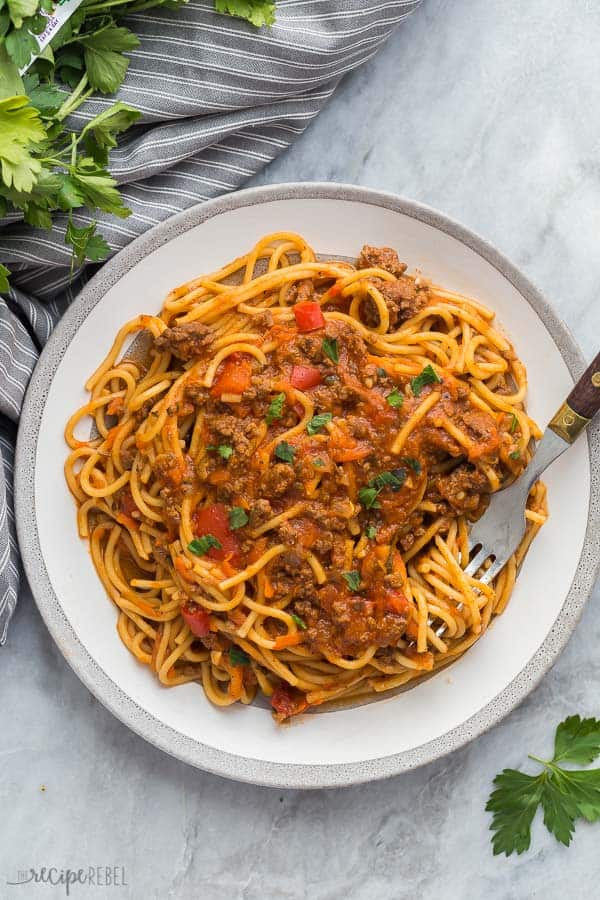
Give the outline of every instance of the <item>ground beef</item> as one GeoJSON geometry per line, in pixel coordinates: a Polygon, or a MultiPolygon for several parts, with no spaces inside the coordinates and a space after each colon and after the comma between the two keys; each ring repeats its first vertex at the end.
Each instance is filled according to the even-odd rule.
{"type": "Polygon", "coordinates": [[[210,389],[205,387],[201,382],[196,382],[188,381],[185,386],[185,391],[184,395],[186,400],[197,406],[203,406],[210,398],[210,389]]]}
{"type": "Polygon", "coordinates": [[[470,438],[474,441],[477,446],[477,454],[481,456],[494,456],[500,444],[500,437],[497,425],[495,421],[489,413],[477,410],[465,412],[462,417],[463,426],[470,438]]]}
{"type": "Polygon", "coordinates": [[[126,470],[130,470],[132,467],[135,459],[136,453],[135,449],[133,448],[121,448],[120,453],[120,458],[122,466],[126,470]]]}
{"type": "Polygon", "coordinates": [[[278,497],[282,496],[289,490],[296,480],[294,469],[289,464],[283,463],[278,463],[270,466],[265,478],[263,492],[268,497],[278,497]]]}
{"type": "Polygon", "coordinates": [[[164,512],[171,528],[176,530],[180,521],[180,510],[183,496],[193,490],[196,482],[196,478],[193,461],[187,454],[183,458],[184,463],[182,469],[175,454],[169,452],[157,456],[152,468],[155,476],[163,486],[160,491],[160,496],[164,503],[164,512]]]}
{"type": "Polygon", "coordinates": [[[154,340],[154,345],[157,350],[170,352],[183,361],[187,361],[202,354],[215,338],[211,328],[199,322],[190,322],[168,328],[154,340]]]}
{"type": "MultiPolygon", "coordinates": [[[[429,291],[425,288],[417,288],[413,279],[402,277],[395,281],[385,281],[381,279],[372,279],[372,283],[382,294],[389,312],[390,328],[397,327],[420,312],[429,303],[429,291]]],[[[376,327],[379,323],[379,316],[376,305],[371,298],[367,298],[361,305],[361,317],[364,323],[370,327],[376,327]]]]}
{"type": "Polygon", "coordinates": [[[301,302],[313,299],[315,291],[312,279],[307,279],[294,284],[293,284],[287,292],[286,301],[288,305],[292,305],[298,302],[301,302]]]}
{"type": "Polygon", "coordinates": [[[169,452],[158,455],[155,460],[152,467],[155,475],[160,482],[171,488],[179,487],[183,484],[188,484],[192,482],[194,478],[194,467],[193,462],[189,456],[185,455],[183,458],[184,462],[182,471],[178,458],[173,452],[169,452]]]}
{"type": "Polygon", "coordinates": [[[458,466],[448,474],[440,474],[436,476],[433,482],[434,491],[447,501],[455,511],[461,514],[472,512],[477,510],[481,502],[482,494],[491,492],[487,477],[480,471],[472,465],[466,463],[458,466]]]}
{"type": "Polygon", "coordinates": [[[405,616],[387,611],[381,613],[376,602],[357,595],[349,595],[342,586],[331,583],[318,590],[316,601],[300,600],[295,603],[295,611],[309,627],[305,633],[307,646],[319,652],[336,652],[344,656],[357,656],[374,644],[379,647],[396,646],[404,634],[407,620],[405,616]]]}
{"type": "Polygon", "coordinates": [[[356,266],[360,269],[369,268],[381,268],[389,272],[397,277],[402,276],[408,267],[405,263],[400,262],[397,252],[391,248],[387,247],[383,247],[379,248],[364,244],[356,266]]]}
{"type": "Polygon", "coordinates": [[[252,529],[258,528],[274,516],[274,512],[270,503],[268,500],[262,498],[255,501],[251,508],[249,516],[249,524],[252,529]]]}
{"type": "Polygon", "coordinates": [[[247,458],[254,452],[255,442],[260,430],[259,424],[251,419],[243,419],[228,413],[211,417],[210,425],[215,440],[210,443],[232,445],[237,458],[247,458]]]}

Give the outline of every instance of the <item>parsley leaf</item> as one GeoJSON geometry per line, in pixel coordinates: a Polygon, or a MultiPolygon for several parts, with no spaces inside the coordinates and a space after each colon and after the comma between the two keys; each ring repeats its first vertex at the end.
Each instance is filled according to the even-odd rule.
{"type": "Polygon", "coordinates": [[[420,475],[422,471],[421,463],[418,459],[411,457],[403,457],[401,461],[408,466],[418,475],[420,475]]]}
{"type": "Polygon", "coordinates": [[[214,548],[218,550],[222,549],[222,544],[215,536],[209,533],[197,539],[194,539],[188,546],[188,550],[198,556],[203,556],[207,554],[209,550],[214,548]]]}
{"type": "Polygon", "coordinates": [[[128,217],[132,211],[124,206],[120,193],[116,187],[116,182],[107,171],[96,167],[96,162],[89,157],[79,161],[79,168],[72,173],[72,177],[83,197],[86,205],[97,208],[122,218],[128,217]]]}
{"type": "Polygon", "coordinates": [[[566,846],[570,844],[577,819],[581,817],[592,823],[600,818],[600,770],[571,770],[562,768],[558,762],[589,764],[600,755],[600,720],[592,718],[583,719],[576,714],[564,720],[556,729],[553,760],[545,760],[529,756],[545,768],[537,775],[528,775],[515,769],[506,769],[494,778],[494,789],[485,808],[494,814],[490,828],[494,833],[492,839],[494,854],[504,853],[508,856],[513,852],[521,853],[529,848],[531,839],[531,825],[538,807],[542,807],[544,824],[557,840],[566,846]]]}
{"type": "Polygon", "coordinates": [[[379,508],[380,504],[377,499],[380,490],[375,487],[362,487],[358,492],[357,496],[359,501],[366,509],[379,508]]]}
{"type": "Polygon", "coordinates": [[[307,424],[306,429],[309,435],[316,435],[333,417],[331,412],[315,415],[307,424]]]}
{"type": "Polygon", "coordinates": [[[243,507],[233,507],[229,512],[229,524],[231,529],[234,530],[241,528],[248,523],[249,517],[243,507]]]}
{"type": "Polygon", "coordinates": [[[65,243],[73,246],[74,258],[77,264],[82,264],[85,258],[92,261],[100,261],[106,258],[110,252],[110,247],[102,236],[96,232],[96,222],[93,222],[88,226],[77,228],[70,219],[67,224],[65,239],[65,243]]]}
{"type": "Polygon", "coordinates": [[[442,379],[438,375],[430,364],[424,368],[420,374],[412,379],[410,383],[415,398],[419,396],[424,386],[435,383],[442,383],[442,379]]]}
{"type": "Polygon", "coordinates": [[[298,627],[302,630],[307,630],[308,627],[303,619],[299,616],[295,614],[291,614],[292,619],[298,627]]]}
{"type": "Polygon", "coordinates": [[[325,465],[324,461],[320,458],[318,458],[313,460],[313,466],[319,467],[323,467],[325,465]]]}
{"type": "Polygon", "coordinates": [[[342,576],[346,582],[350,590],[355,593],[359,590],[361,582],[361,577],[359,571],[345,571],[347,572],[342,572],[342,576]]]}
{"type": "Polygon", "coordinates": [[[37,0],[7,0],[7,7],[9,17],[16,29],[20,29],[23,24],[23,19],[27,17],[32,16],[36,13],[38,5],[37,0]]]}
{"type": "Polygon", "coordinates": [[[117,146],[116,135],[125,131],[140,118],[141,113],[123,102],[119,101],[89,121],[80,134],[84,145],[90,154],[99,162],[99,155],[103,164],[107,162],[106,154],[97,154],[98,149],[107,151],[117,146]]]}
{"type": "Polygon", "coordinates": [[[510,426],[509,431],[512,435],[516,430],[519,424],[519,421],[517,417],[513,412],[511,415],[511,422],[510,426]]]}
{"type": "Polygon", "coordinates": [[[388,486],[395,492],[401,488],[405,482],[407,477],[407,470],[400,468],[389,472],[382,472],[369,482],[369,485],[377,488],[381,491],[384,487],[388,486]]]}
{"type": "Polygon", "coordinates": [[[275,23],[275,4],[274,0],[215,0],[215,8],[217,12],[227,14],[245,19],[255,26],[258,27],[265,25],[269,26],[275,23]]]}
{"type": "Polygon", "coordinates": [[[582,765],[589,764],[600,755],[600,721],[593,718],[581,719],[579,715],[569,717],[559,724],[556,731],[553,762],[566,761],[582,765]]]}
{"type": "Polygon", "coordinates": [[[513,451],[508,454],[510,459],[514,460],[518,460],[519,459],[521,455],[520,450],[516,449],[518,450],[513,451]]]}
{"type": "Polygon", "coordinates": [[[377,535],[377,528],[373,525],[368,525],[365,530],[366,537],[371,540],[373,540],[377,535]]]}
{"type": "Polygon", "coordinates": [[[337,364],[339,361],[339,352],[337,339],[324,338],[322,342],[322,351],[333,363],[337,364]]]}
{"type": "Polygon", "coordinates": [[[45,139],[47,135],[39,114],[38,110],[31,106],[26,96],[15,96],[0,101],[0,167],[3,181],[8,188],[12,187],[15,191],[30,193],[42,168],[40,161],[34,157],[33,152],[37,143],[45,139]]]}
{"type": "Polygon", "coordinates": [[[541,799],[544,785],[544,773],[537,777],[531,776],[514,769],[506,769],[494,779],[495,790],[491,795],[485,809],[493,814],[491,829],[495,832],[492,839],[494,855],[504,852],[507,856],[514,852],[521,853],[529,849],[531,837],[530,833],[531,825],[541,799]]]}
{"type": "Polygon", "coordinates": [[[225,460],[227,460],[232,456],[234,451],[232,447],[228,445],[207,445],[206,448],[207,451],[216,451],[219,455],[219,456],[225,460]]]}
{"type": "Polygon", "coordinates": [[[240,648],[236,646],[232,646],[229,651],[230,662],[232,666],[242,666],[250,664],[250,657],[240,648]]]}
{"type": "Polygon", "coordinates": [[[29,63],[30,57],[39,51],[39,44],[34,34],[31,33],[28,28],[20,26],[15,26],[21,30],[12,30],[5,38],[5,47],[8,54],[20,71],[29,63]]]}
{"type": "Polygon", "coordinates": [[[277,394],[270,404],[266,416],[266,421],[269,426],[277,419],[282,418],[286,397],[284,392],[277,394]]]}
{"type": "Polygon", "coordinates": [[[114,25],[110,25],[97,32],[80,37],[79,41],[83,47],[86,72],[90,85],[101,93],[110,94],[115,92],[123,82],[130,60],[122,54],[137,48],[140,42],[136,35],[127,28],[114,25]]]}
{"type": "Polygon", "coordinates": [[[274,452],[276,457],[281,460],[288,463],[292,463],[294,459],[294,455],[297,450],[287,442],[283,441],[276,445],[274,452]]]}
{"type": "Polygon", "coordinates": [[[2,264],[0,264],[0,293],[7,293],[10,288],[8,277],[10,274],[10,270],[2,264]]]}
{"type": "Polygon", "coordinates": [[[399,408],[403,405],[404,397],[400,391],[395,387],[391,393],[386,396],[386,400],[389,405],[394,408],[399,408]]]}

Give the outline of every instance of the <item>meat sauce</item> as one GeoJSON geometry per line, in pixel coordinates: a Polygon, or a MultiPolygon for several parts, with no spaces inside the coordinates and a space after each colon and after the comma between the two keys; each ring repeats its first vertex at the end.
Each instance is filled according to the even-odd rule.
{"type": "MultiPolygon", "coordinates": [[[[209,487],[209,503],[223,511],[239,506],[247,512],[247,523],[233,531],[221,521],[221,543],[228,553],[214,554],[239,570],[271,546],[283,543],[287,549],[264,570],[273,599],[288,601],[286,609],[301,621],[304,646],[327,656],[359,656],[374,645],[382,651],[399,645],[410,622],[410,608],[404,592],[406,575],[400,555],[424,532],[433,510],[444,519],[445,530],[459,514],[474,520],[484,511],[491,487],[478,465],[496,465],[508,425],[472,404],[467,384],[438,369],[441,381],[424,385],[416,397],[408,377],[389,374],[373,361],[372,350],[353,326],[337,318],[303,332],[293,322],[277,326],[266,312],[261,323],[265,344],[277,342],[264,367],[248,354],[236,363],[236,402],[224,402],[218,390],[203,387],[199,382],[188,383],[184,403],[203,412],[205,453],[194,463],[187,457],[185,474],[177,480],[171,476],[167,453],[153,464],[175,530],[182,497],[202,484],[209,487]],[[314,416],[326,415],[326,423],[290,438],[287,459],[272,453],[265,468],[261,447],[277,445],[278,437],[299,423],[305,410],[291,399],[291,380],[304,379],[303,393],[314,403],[314,416]],[[399,456],[390,451],[394,438],[432,391],[438,399],[409,436],[399,456]],[[250,532],[298,503],[304,504],[299,514],[256,539],[250,532]],[[350,564],[355,571],[348,573],[348,548],[364,536],[362,558],[350,564]],[[473,443],[469,452],[447,431],[443,423],[451,423],[473,443]],[[308,555],[322,567],[326,580],[319,585],[308,555]],[[272,415],[274,400],[285,394],[279,415],[272,415]]],[[[397,280],[379,284],[389,309],[392,328],[428,304],[429,292],[404,276],[405,267],[389,248],[364,247],[358,266],[384,266],[397,280]]],[[[185,360],[210,359],[211,330],[192,323],[165,330],[155,345],[185,360]]],[[[306,304],[316,297],[312,282],[301,283],[296,299],[306,304]]],[[[226,384],[230,375],[227,359],[217,371],[214,384],[226,384]]],[[[199,537],[210,528],[200,511],[193,517],[199,537]]],[[[322,309],[347,312],[347,306],[336,297],[322,309]]],[[[268,622],[276,638],[278,621],[268,622]]],[[[288,693],[280,704],[296,702],[288,693]]]]}

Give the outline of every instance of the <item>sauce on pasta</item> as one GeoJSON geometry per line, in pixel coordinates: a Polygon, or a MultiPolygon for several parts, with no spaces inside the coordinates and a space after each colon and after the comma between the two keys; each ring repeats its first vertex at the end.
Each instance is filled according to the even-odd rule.
{"type": "Polygon", "coordinates": [[[122,327],[107,357],[85,385],[91,398],[68,422],[66,477],[77,502],[80,534],[90,542],[94,565],[119,612],[118,632],[126,646],[168,686],[199,680],[213,704],[250,703],[259,691],[269,698],[278,721],[336,698],[352,698],[390,690],[452,661],[467,649],[506,606],[522,556],[545,518],[545,488],[537,483],[528,499],[528,529],[519,551],[490,586],[466,575],[469,524],[482,514],[492,493],[518,477],[530,459],[530,442],[541,434],[525,411],[526,374],[508,339],[493,327],[493,313],[479,303],[408,275],[395,250],[365,246],[355,264],[320,260],[299,235],[280,232],[263,238],[249,254],[173,290],[158,316],[142,315],[122,327]],[[140,331],[151,343],[142,359],[127,347],[140,331]],[[95,429],[89,441],[74,436],[78,423],[91,417],[95,429]]]}

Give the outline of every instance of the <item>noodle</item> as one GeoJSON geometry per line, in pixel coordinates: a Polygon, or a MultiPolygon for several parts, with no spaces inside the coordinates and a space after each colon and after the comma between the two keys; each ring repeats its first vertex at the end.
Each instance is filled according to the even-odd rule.
{"type": "Polygon", "coordinates": [[[531,440],[541,433],[525,411],[526,373],[507,339],[493,327],[493,313],[476,301],[407,275],[393,250],[364,247],[357,269],[343,262],[319,261],[304,239],[290,232],[266,235],[249,254],[172,290],[158,316],[140,315],[122,327],[106,357],[86,383],[90,400],[70,417],[64,433],[70,449],[64,475],[77,504],[79,535],[89,540],[93,562],[111,600],[119,607],[117,631],[125,646],[167,686],[198,681],[213,704],[250,703],[258,691],[270,697],[278,720],[334,699],[363,697],[400,687],[456,659],[483,634],[508,603],[523,556],[546,518],[546,488],[538,482],[529,494],[525,537],[515,555],[489,586],[466,574],[469,523],[481,516],[492,493],[519,477],[531,457],[531,440]],[[152,345],[140,361],[130,343],[141,333],[152,345]],[[75,437],[85,421],[93,423],[89,440],[75,437]]]}

